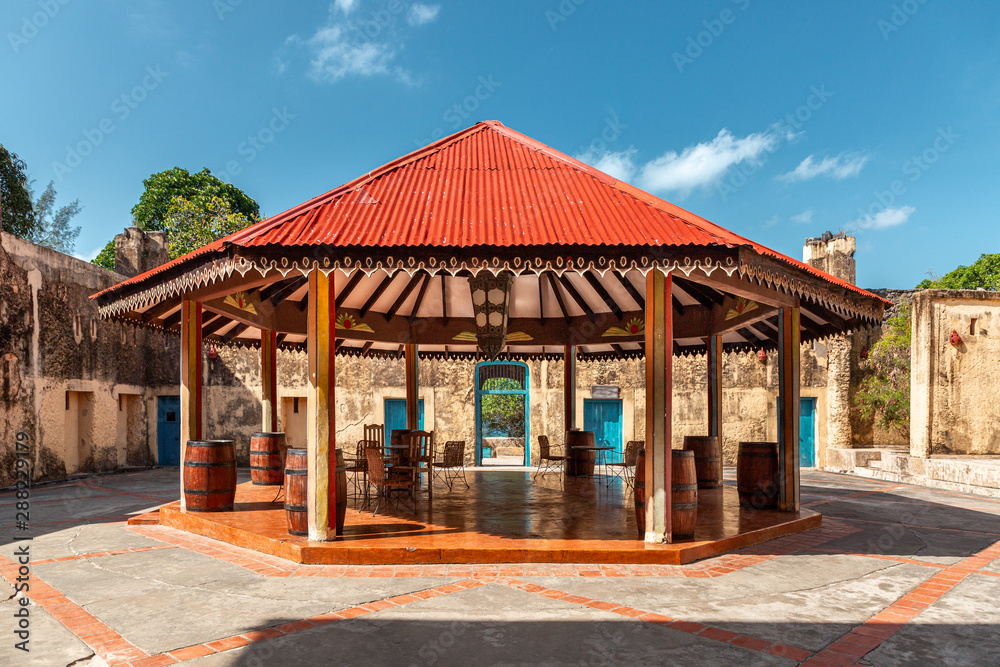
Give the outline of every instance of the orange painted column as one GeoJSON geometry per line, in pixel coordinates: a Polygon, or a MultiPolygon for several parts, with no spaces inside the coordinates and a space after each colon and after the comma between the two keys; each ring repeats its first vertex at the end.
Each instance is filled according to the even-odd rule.
{"type": "Polygon", "coordinates": [[[308,473],[308,536],[310,540],[325,541],[334,537],[336,497],[335,412],[335,310],[334,280],[331,275],[314,268],[309,275],[307,330],[308,372],[307,427],[308,473]]]}
{"type": "Polygon", "coordinates": [[[645,349],[646,383],[646,430],[645,434],[647,499],[645,541],[649,543],[672,542],[671,511],[672,382],[672,358],[673,346],[672,323],[672,277],[653,267],[646,276],[645,349]]]}
{"type": "Polygon", "coordinates": [[[800,402],[800,310],[796,307],[779,309],[779,386],[778,419],[779,457],[779,508],[784,511],[798,512],[800,504],[799,438],[800,402]]]}
{"type": "Polygon", "coordinates": [[[576,426],[576,346],[564,346],[564,413],[565,429],[567,432],[576,426]]]}
{"type": "Polygon", "coordinates": [[[200,302],[183,300],[181,306],[180,430],[181,492],[181,509],[185,507],[183,487],[183,473],[187,442],[191,440],[201,440],[203,435],[202,364],[201,350],[202,346],[202,306],[200,302]]]}
{"type": "Polygon", "coordinates": [[[722,438],[722,371],[723,349],[722,336],[715,335],[708,338],[707,351],[708,368],[707,372],[708,388],[708,431],[707,435],[719,438],[720,446],[722,438]]]}
{"type": "Polygon", "coordinates": [[[405,355],[406,412],[408,429],[415,430],[419,428],[419,352],[416,344],[406,344],[404,348],[405,355]]]}
{"type": "Polygon", "coordinates": [[[278,427],[278,406],[276,368],[276,332],[262,329],[261,334],[261,362],[262,384],[262,432],[276,432],[278,427]]]}

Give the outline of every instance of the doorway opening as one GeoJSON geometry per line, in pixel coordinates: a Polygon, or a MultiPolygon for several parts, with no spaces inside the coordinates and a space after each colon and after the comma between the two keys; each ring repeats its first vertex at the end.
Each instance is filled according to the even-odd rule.
{"type": "Polygon", "coordinates": [[[476,440],[475,460],[477,465],[488,466],[528,466],[530,462],[530,432],[529,373],[528,366],[520,362],[482,362],[477,364],[475,372],[476,440]]]}

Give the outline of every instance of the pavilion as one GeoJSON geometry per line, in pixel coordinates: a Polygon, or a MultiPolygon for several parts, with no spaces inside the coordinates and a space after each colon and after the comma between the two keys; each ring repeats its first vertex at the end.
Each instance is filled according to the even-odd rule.
{"type": "Polygon", "coordinates": [[[201,343],[260,346],[263,383],[263,431],[277,431],[275,360],[278,347],[308,350],[308,540],[335,540],[329,521],[336,491],[332,479],[336,411],[335,362],[338,355],[391,355],[406,360],[408,425],[416,427],[417,363],[422,355],[516,358],[565,357],[567,426],[574,424],[573,375],[577,358],[644,357],[646,372],[646,543],[671,542],[671,366],[674,354],[706,353],[709,384],[709,435],[721,435],[721,365],[724,350],[778,350],[781,395],[778,419],[780,509],[799,511],[799,360],[801,343],[881,323],[886,300],[725,229],[493,121],[482,122],[385,165],[313,199],[95,295],[103,317],[181,333],[181,444],[202,438],[201,343]]]}

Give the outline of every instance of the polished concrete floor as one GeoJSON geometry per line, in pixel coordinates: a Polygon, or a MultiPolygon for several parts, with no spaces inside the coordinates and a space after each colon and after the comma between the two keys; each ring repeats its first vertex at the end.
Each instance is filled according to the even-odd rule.
{"type": "Polygon", "coordinates": [[[232,512],[184,513],[176,503],[159,510],[162,524],[304,563],[339,564],[493,563],[528,562],[625,563],[681,564],[819,526],[822,518],[813,510],[791,513],[740,509],[736,490],[730,483],[720,489],[699,491],[698,523],[694,539],[663,545],[648,545],[638,539],[632,496],[621,480],[607,477],[577,478],[551,473],[535,477],[531,471],[475,469],[467,472],[468,489],[460,480],[449,489],[440,478],[435,481],[433,497],[427,492],[426,483],[416,495],[415,514],[411,499],[405,496],[399,504],[385,502],[374,516],[375,503],[352,497],[342,538],[323,543],[289,535],[281,500],[275,501],[275,488],[244,483],[238,487],[235,508],[232,512]]]}
{"type": "Polygon", "coordinates": [[[13,526],[17,497],[0,492],[0,617],[0,665],[155,666],[189,662],[194,667],[314,665],[661,665],[994,665],[1000,652],[1000,504],[993,499],[803,470],[803,504],[824,514],[822,527],[684,566],[537,563],[369,566],[306,565],[158,525],[127,525],[125,521],[178,498],[177,470],[152,471],[92,478],[32,489],[29,530],[19,531],[13,526]],[[30,653],[15,649],[15,611],[29,609],[30,653]],[[13,589],[20,575],[17,551],[30,550],[30,588],[26,594],[13,589]]]}

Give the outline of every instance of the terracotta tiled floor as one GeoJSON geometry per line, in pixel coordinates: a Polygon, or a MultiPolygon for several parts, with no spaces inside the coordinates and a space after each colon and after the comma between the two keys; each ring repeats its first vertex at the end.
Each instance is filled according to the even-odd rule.
{"type": "Polygon", "coordinates": [[[489,563],[538,562],[682,564],[820,526],[822,516],[807,508],[796,514],[773,511],[741,510],[734,487],[700,491],[698,524],[695,539],[668,545],[647,545],[636,538],[634,506],[618,480],[606,485],[604,479],[561,478],[553,474],[533,480],[527,471],[477,471],[468,473],[469,489],[458,483],[452,491],[438,481],[431,500],[424,488],[418,494],[416,515],[401,509],[380,509],[378,514],[349,507],[343,536],[325,544],[288,535],[281,501],[274,502],[275,488],[242,484],[237,488],[236,506],[233,512],[207,513],[183,513],[176,502],[159,510],[162,524],[303,563],[334,564],[489,563]]]}

